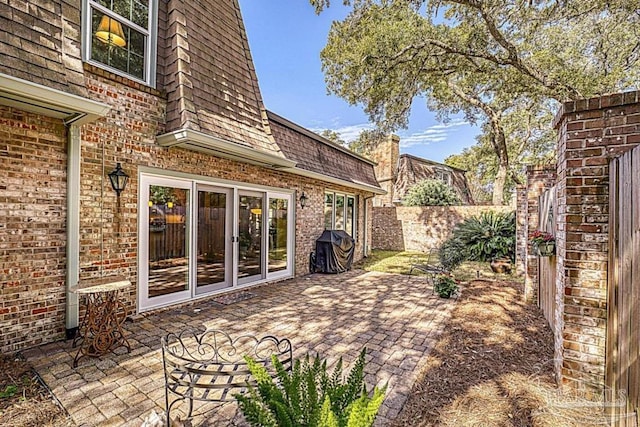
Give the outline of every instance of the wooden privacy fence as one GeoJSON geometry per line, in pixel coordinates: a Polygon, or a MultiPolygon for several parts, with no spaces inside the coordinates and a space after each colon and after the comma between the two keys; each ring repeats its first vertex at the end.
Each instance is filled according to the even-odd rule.
{"type": "MultiPolygon", "coordinates": [[[[546,319],[552,330],[554,330],[555,321],[556,299],[556,256],[549,257],[538,257],[538,299],[539,305],[546,319]]],[[[556,206],[555,199],[556,185],[547,190],[540,196],[539,201],[538,229],[555,235],[555,228],[556,206]]]]}
{"type": "Polygon", "coordinates": [[[610,179],[609,260],[608,283],[608,310],[606,348],[606,386],[614,399],[619,399],[624,392],[627,397],[627,408],[612,406],[612,424],[622,426],[637,426],[636,416],[632,416],[640,404],[640,365],[639,361],[640,315],[640,146],[635,149],[610,162],[610,179]]]}

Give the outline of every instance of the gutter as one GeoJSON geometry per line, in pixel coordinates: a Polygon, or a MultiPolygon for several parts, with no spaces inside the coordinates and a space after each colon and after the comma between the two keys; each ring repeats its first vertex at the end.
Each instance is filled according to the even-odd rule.
{"type": "Polygon", "coordinates": [[[337,178],[300,168],[295,167],[293,168],[282,169],[283,171],[306,177],[340,185],[371,192],[378,195],[383,195],[388,193],[385,190],[377,186],[354,180],[349,180],[337,178]]]}
{"type": "Polygon", "coordinates": [[[169,148],[174,147],[179,147],[202,152],[229,159],[275,169],[295,167],[296,162],[287,159],[280,155],[272,154],[268,152],[254,149],[251,145],[227,140],[198,131],[187,129],[181,129],[157,136],[156,140],[160,146],[169,148]]]}
{"type": "Polygon", "coordinates": [[[112,109],[109,105],[76,95],[8,75],[0,73],[0,104],[13,108],[62,120],[67,129],[67,188],[66,197],[67,201],[66,246],[66,311],[65,322],[67,338],[75,336],[79,321],[79,307],[78,296],[75,292],[79,281],[80,263],[80,194],[81,134],[80,127],[84,124],[105,116],[112,109]]]}

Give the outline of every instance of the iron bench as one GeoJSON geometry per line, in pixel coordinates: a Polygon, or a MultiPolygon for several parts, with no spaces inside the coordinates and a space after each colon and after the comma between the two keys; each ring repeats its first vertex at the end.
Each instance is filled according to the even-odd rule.
{"type": "Polygon", "coordinates": [[[286,370],[291,371],[293,362],[291,342],[287,339],[279,339],[272,336],[256,337],[252,335],[243,335],[233,338],[223,331],[210,329],[200,335],[192,331],[184,331],[179,334],[171,333],[161,339],[165,381],[165,398],[167,427],[171,425],[170,413],[176,403],[188,401],[187,419],[193,416],[194,401],[223,403],[235,400],[234,395],[245,392],[248,384],[255,384],[243,356],[250,356],[265,367],[271,375],[275,377],[276,372],[271,360],[272,355],[276,356],[286,370]]]}

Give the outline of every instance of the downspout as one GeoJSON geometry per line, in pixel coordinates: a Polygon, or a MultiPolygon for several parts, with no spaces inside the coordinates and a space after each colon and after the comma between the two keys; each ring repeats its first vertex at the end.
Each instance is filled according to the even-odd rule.
{"type": "Polygon", "coordinates": [[[66,276],[66,338],[70,339],[75,337],[79,322],[79,300],[76,292],[79,279],[80,252],[79,248],[80,230],[80,125],[72,123],[66,123],[68,128],[67,137],[68,141],[67,168],[67,219],[66,252],[67,263],[66,276]]]}

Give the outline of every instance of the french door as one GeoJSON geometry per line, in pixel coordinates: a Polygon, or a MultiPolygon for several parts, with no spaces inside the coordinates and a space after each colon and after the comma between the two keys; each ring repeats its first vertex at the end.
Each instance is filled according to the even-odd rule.
{"type": "Polygon", "coordinates": [[[139,307],[141,311],[272,279],[293,275],[293,193],[234,186],[142,174],[140,178],[140,206],[144,206],[139,215],[139,307]]]}

